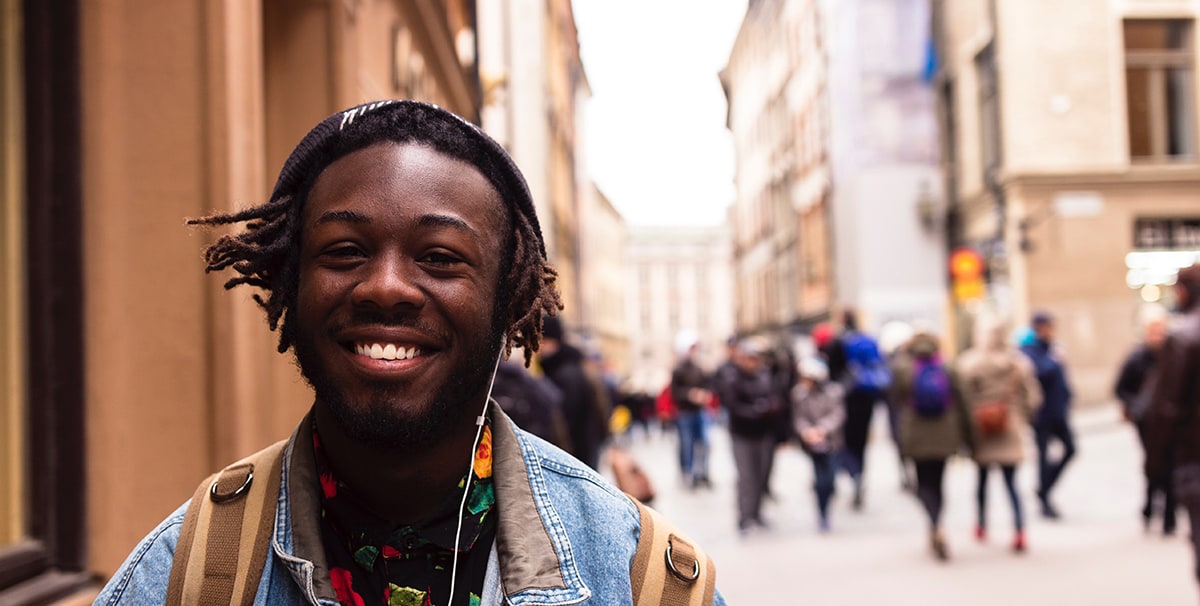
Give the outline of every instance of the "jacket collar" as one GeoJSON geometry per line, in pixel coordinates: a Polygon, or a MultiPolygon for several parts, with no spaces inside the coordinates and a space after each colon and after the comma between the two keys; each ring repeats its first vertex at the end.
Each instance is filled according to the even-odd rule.
{"type": "Polygon", "coordinates": [[[509,601],[514,604],[531,603],[569,604],[586,600],[592,593],[583,583],[567,537],[567,528],[551,503],[539,456],[526,437],[517,432],[514,424],[493,400],[491,408],[493,419],[493,467],[497,506],[497,546],[501,579],[509,601]]]}
{"type": "MultiPolygon", "coordinates": [[[[500,579],[507,597],[513,604],[532,603],[570,604],[586,600],[592,593],[583,583],[568,540],[566,527],[551,503],[538,455],[494,400],[490,411],[493,416],[493,478],[496,497],[497,527],[496,547],[500,579]]],[[[320,504],[312,443],[312,411],[297,426],[283,453],[281,492],[276,514],[276,530],[272,548],[312,603],[337,601],[331,584],[319,527],[320,504]]]]}

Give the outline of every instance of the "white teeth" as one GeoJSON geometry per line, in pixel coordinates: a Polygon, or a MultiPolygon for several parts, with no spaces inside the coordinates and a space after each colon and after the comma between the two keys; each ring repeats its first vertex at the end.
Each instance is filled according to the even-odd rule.
{"type": "Polygon", "coordinates": [[[419,349],[415,346],[408,348],[389,343],[384,345],[378,343],[370,344],[360,343],[354,345],[354,349],[357,354],[375,359],[398,360],[412,359],[418,355],[419,349]]]}

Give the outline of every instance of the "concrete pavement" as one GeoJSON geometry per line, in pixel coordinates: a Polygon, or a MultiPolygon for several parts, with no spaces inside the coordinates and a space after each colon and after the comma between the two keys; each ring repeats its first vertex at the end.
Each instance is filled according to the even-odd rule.
{"type": "Polygon", "coordinates": [[[883,408],[877,411],[868,461],[864,509],[856,513],[849,508],[850,480],[841,476],[832,514],[833,533],[817,534],[809,460],[797,448],[781,448],[771,484],[776,498],[763,512],[772,529],[739,538],[735,528],[733,463],[726,432],[714,430],[711,467],[714,489],[687,491],[679,483],[674,434],[636,436],[630,450],[652,478],[659,495],[654,505],[703,545],[714,556],[718,569],[718,587],[730,604],[805,603],[828,605],[888,604],[893,605],[968,604],[982,606],[1097,604],[1196,604],[1200,595],[1193,580],[1186,515],[1175,537],[1143,532],[1139,515],[1142,495],[1141,457],[1135,433],[1120,420],[1114,407],[1076,414],[1078,456],[1065,473],[1054,498],[1064,518],[1058,522],[1043,521],[1036,506],[1032,442],[1028,458],[1018,475],[1027,518],[1029,552],[1019,556],[1010,551],[1012,520],[999,473],[991,474],[989,497],[990,541],[980,544],[973,538],[975,469],[969,461],[953,460],[947,471],[944,523],[951,549],[951,561],[938,564],[928,553],[925,517],[916,499],[900,490],[897,456],[885,430],[883,408]]]}

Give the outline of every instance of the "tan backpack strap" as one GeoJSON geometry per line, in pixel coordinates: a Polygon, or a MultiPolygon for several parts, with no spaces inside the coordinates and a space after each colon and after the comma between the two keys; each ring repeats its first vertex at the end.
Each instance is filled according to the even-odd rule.
{"type": "Polygon", "coordinates": [[[631,570],[631,584],[634,604],[650,605],[657,604],[672,606],[707,606],[713,603],[716,573],[714,563],[702,549],[672,526],[670,522],[655,510],[633,499],[639,510],[641,525],[641,530],[631,570]]]}
{"type": "Polygon", "coordinates": [[[280,483],[282,452],[286,439],[229,466],[205,480],[197,489],[187,510],[177,544],[170,576],[166,603],[170,606],[205,604],[229,604],[251,606],[255,598],[274,528],[274,521],[280,483]]]}

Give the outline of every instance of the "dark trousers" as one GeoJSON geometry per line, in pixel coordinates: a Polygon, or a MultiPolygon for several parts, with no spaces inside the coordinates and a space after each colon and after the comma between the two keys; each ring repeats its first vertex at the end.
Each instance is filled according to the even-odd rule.
{"type": "MultiPolygon", "coordinates": [[[[1163,530],[1168,533],[1173,532],[1176,526],[1177,504],[1175,494],[1174,483],[1171,476],[1171,465],[1168,461],[1167,471],[1162,476],[1155,476],[1149,473],[1145,473],[1146,485],[1145,501],[1142,514],[1148,528],[1154,513],[1156,497],[1161,493],[1163,502],[1163,530]]],[[[1144,421],[1137,424],[1138,434],[1143,450],[1146,451],[1146,425],[1144,421]]]]}
{"type": "Polygon", "coordinates": [[[943,508],[943,481],[946,464],[945,459],[915,460],[917,484],[916,495],[925,509],[932,529],[939,529],[941,512],[943,508]]]}
{"type": "Polygon", "coordinates": [[[814,469],[814,483],[813,487],[816,497],[816,501],[819,515],[822,520],[827,519],[830,502],[835,491],[836,465],[836,456],[830,453],[814,453],[809,453],[814,469]]]}
{"type": "Polygon", "coordinates": [[[1172,474],[1175,493],[1188,514],[1191,531],[1191,539],[1194,555],[1194,572],[1198,581],[1200,581],[1200,464],[1192,464],[1177,465],[1172,474]]]}
{"type": "Polygon", "coordinates": [[[846,419],[843,430],[845,446],[842,464],[844,468],[856,481],[860,480],[865,470],[865,452],[868,439],[872,415],[878,398],[876,394],[861,390],[854,390],[847,393],[845,398],[846,414],[846,419]]]}
{"type": "Polygon", "coordinates": [[[677,413],[676,423],[679,442],[679,449],[680,468],[685,480],[689,483],[702,478],[706,479],[708,475],[707,455],[708,451],[708,439],[707,432],[708,420],[704,411],[700,410],[687,410],[677,413]]]}
{"type": "Polygon", "coordinates": [[[1053,488],[1060,478],[1063,470],[1076,453],[1074,437],[1071,429],[1066,419],[1040,421],[1034,425],[1038,455],[1039,481],[1038,495],[1043,501],[1047,501],[1053,488]],[[1063,450],[1061,457],[1056,460],[1051,460],[1048,453],[1051,443],[1056,440],[1061,443],[1063,450]]]}
{"type": "Polygon", "coordinates": [[[736,485],[737,489],[738,521],[739,528],[747,528],[753,523],[761,523],[761,506],[765,490],[770,462],[775,446],[775,437],[770,434],[757,437],[745,436],[734,434],[732,438],[732,447],[737,477],[736,485]]]}
{"type": "MultiPolygon", "coordinates": [[[[1018,531],[1022,531],[1024,527],[1022,507],[1020,497],[1016,487],[1015,476],[1016,469],[1015,465],[1000,465],[1001,470],[1013,513],[1014,528],[1018,531]]],[[[986,528],[987,483],[989,472],[989,465],[978,465],[977,500],[977,519],[979,527],[986,528]]]]}

